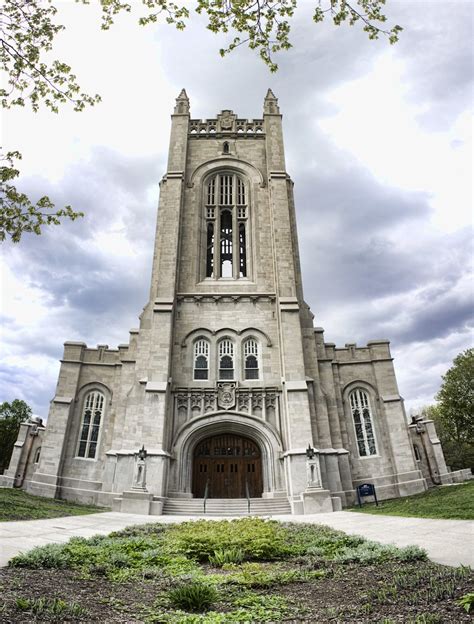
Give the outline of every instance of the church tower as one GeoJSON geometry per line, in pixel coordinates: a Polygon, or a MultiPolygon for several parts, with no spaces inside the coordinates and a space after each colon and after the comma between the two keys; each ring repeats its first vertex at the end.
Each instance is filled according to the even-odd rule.
{"type": "Polygon", "coordinates": [[[369,480],[377,485],[379,499],[423,491],[427,484],[416,464],[387,340],[376,340],[361,348],[351,343],[340,349],[324,341],[322,328],[313,328],[313,317],[303,297],[292,182],[286,170],[281,116],[277,98],[269,89],[264,101],[262,119],[242,119],[231,110],[223,110],[212,120],[191,119],[189,98],[184,90],[178,96],[172,117],[168,165],[160,185],[160,197],[149,301],[141,314],[139,328],[131,330],[129,343],[110,349],[104,344],[92,350],[82,343],[66,343],[57,387],[37,464],[22,476],[26,489],[40,494],[113,505],[120,510],[157,514],[163,512],[202,512],[202,502],[227,499],[229,505],[251,498],[255,511],[309,513],[338,509],[354,502],[354,487],[369,480]]]}

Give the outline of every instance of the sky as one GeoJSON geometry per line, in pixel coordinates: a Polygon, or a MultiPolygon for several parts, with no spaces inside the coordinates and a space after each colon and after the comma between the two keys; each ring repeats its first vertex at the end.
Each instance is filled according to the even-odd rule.
{"type": "Polygon", "coordinates": [[[55,390],[64,341],[71,340],[114,347],[127,341],[148,296],[160,179],[165,172],[172,109],[179,91],[185,87],[191,102],[191,118],[214,118],[220,110],[229,108],[244,118],[262,118],[264,97],[269,86],[278,98],[283,117],[287,170],[295,183],[295,196],[305,297],[328,342],[366,344],[368,340],[389,337],[401,394],[410,414],[431,403],[454,356],[472,345],[473,282],[472,277],[472,152],[473,4],[469,1],[387,1],[387,19],[404,27],[399,43],[391,47],[385,38],[370,42],[362,28],[311,22],[315,0],[301,0],[292,25],[293,48],[276,56],[280,70],[272,75],[254,52],[241,47],[223,60],[217,52],[229,39],[206,31],[204,19],[194,16],[183,33],[166,24],[139,27],[133,15],[122,15],[108,32],[101,31],[97,3],[88,6],[59,1],[57,21],[67,28],[57,39],[52,55],[70,63],[84,91],[101,94],[103,102],[79,114],[65,106],[58,115],[45,110],[35,114],[26,108],[2,112],[3,147],[23,153],[19,187],[35,199],[47,194],[60,206],[70,204],[87,215],[83,219],[46,230],[42,236],[25,234],[20,244],[2,244],[0,402],[21,398],[28,402],[37,416],[46,417],[55,390]]]}

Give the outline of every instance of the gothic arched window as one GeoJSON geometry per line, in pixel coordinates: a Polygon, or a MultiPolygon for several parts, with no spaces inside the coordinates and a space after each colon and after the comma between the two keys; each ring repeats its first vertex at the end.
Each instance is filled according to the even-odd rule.
{"type": "Polygon", "coordinates": [[[228,379],[234,379],[234,343],[228,338],[223,338],[218,344],[218,361],[219,379],[223,380],[228,379]]]}
{"type": "Polygon", "coordinates": [[[209,377],[209,342],[203,338],[199,338],[194,345],[194,380],[207,380],[209,377]]]}
{"type": "Polygon", "coordinates": [[[82,416],[79,442],[78,447],[77,456],[85,458],[94,459],[96,455],[99,433],[104,411],[105,403],[105,397],[100,391],[92,391],[87,394],[84,400],[84,404],[82,416]]]}
{"type": "Polygon", "coordinates": [[[206,243],[205,274],[206,278],[231,278],[235,279],[247,277],[248,269],[248,225],[247,220],[248,214],[247,193],[245,183],[237,174],[229,173],[218,173],[207,182],[205,197],[205,217],[206,221],[205,232],[206,243]]]}
{"type": "Polygon", "coordinates": [[[354,424],[359,455],[363,457],[377,454],[375,440],[373,423],[368,393],[359,387],[351,392],[349,396],[352,416],[354,424]]]}
{"type": "Polygon", "coordinates": [[[259,379],[258,349],[258,345],[257,341],[253,338],[248,338],[243,344],[244,379],[259,379]]]}

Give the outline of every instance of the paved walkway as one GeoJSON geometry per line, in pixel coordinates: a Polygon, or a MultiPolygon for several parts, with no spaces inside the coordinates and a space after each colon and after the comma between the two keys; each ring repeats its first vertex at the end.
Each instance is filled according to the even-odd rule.
{"type": "MultiPolygon", "coordinates": [[[[409,518],[390,516],[376,516],[343,511],[330,513],[301,516],[274,516],[278,520],[324,524],[351,534],[359,534],[369,539],[387,544],[392,543],[401,546],[415,544],[425,549],[433,561],[452,566],[467,565],[474,567],[474,521],[409,518]]],[[[98,534],[105,534],[131,525],[158,522],[173,523],[195,518],[189,518],[181,516],[150,516],[109,512],[52,519],[9,522],[0,522],[0,566],[5,566],[10,558],[21,552],[25,552],[36,546],[52,543],[64,543],[74,536],[88,537],[98,534]]],[[[206,519],[220,519],[214,517],[206,519]]]]}

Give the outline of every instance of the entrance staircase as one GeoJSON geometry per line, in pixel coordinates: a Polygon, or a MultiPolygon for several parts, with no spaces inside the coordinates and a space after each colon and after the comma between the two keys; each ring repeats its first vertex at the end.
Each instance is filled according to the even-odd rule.
{"type": "Polygon", "coordinates": [[[271,499],[255,498],[250,498],[250,513],[247,499],[224,499],[210,498],[206,500],[206,511],[204,514],[204,499],[191,498],[187,499],[179,498],[169,498],[165,500],[163,508],[163,514],[180,516],[184,515],[189,516],[246,516],[250,515],[257,516],[262,516],[292,514],[290,504],[287,498],[275,498],[271,499]]]}

